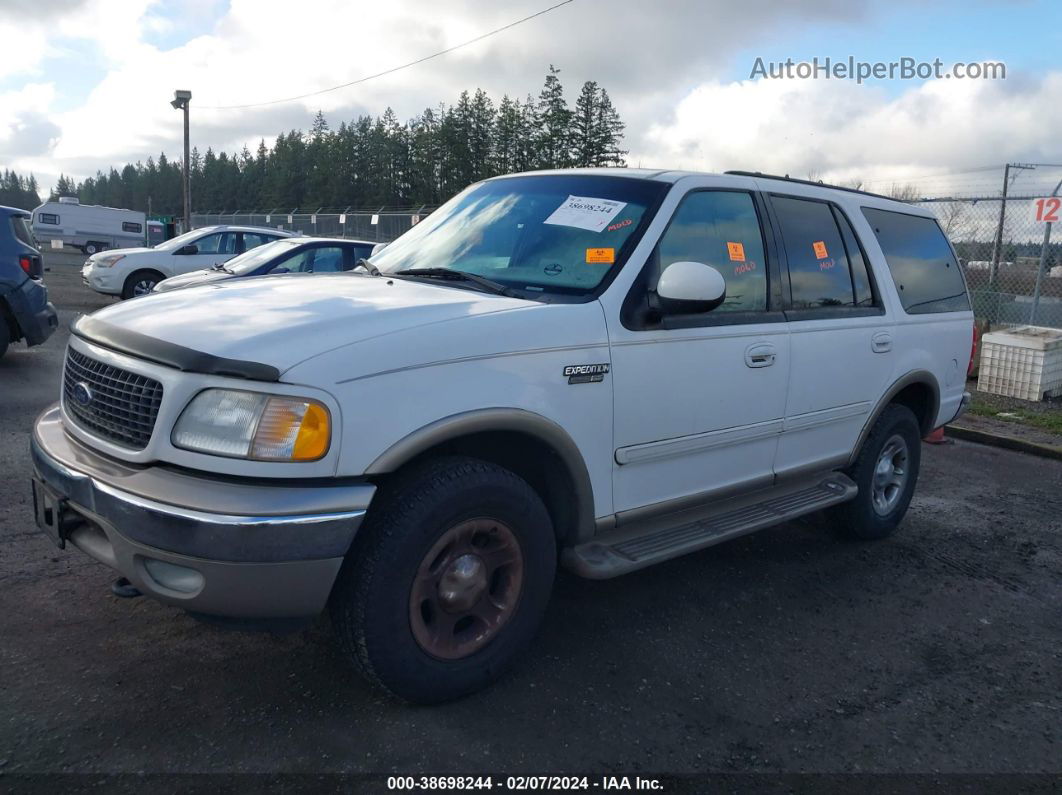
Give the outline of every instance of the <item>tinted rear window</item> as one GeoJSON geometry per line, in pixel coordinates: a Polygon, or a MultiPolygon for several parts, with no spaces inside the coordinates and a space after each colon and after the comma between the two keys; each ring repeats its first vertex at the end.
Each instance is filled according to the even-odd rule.
{"type": "Polygon", "coordinates": [[[25,244],[33,248],[37,248],[36,242],[29,225],[28,219],[21,216],[11,216],[10,219],[13,232],[16,238],[25,244]]]}
{"type": "Polygon", "coordinates": [[[887,261],[903,307],[908,314],[969,311],[970,304],[962,274],[946,238],[934,219],[863,207],[864,215],[874,231],[887,261]]]}

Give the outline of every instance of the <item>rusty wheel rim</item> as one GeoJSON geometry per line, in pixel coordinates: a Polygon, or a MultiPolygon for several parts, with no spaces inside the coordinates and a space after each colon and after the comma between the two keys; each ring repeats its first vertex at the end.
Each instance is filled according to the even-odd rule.
{"type": "Polygon", "coordinates": [[[419,646],[432,657],[448,660],[462,659],[484,648],[512,618],[521,593],[523,581],[523,555],[515,534],[505,523],[492,519],[480,518],[460,522],[446,531],[423,558],[414,577],[410,595],[410,621],[413,634],[419,646]]]}

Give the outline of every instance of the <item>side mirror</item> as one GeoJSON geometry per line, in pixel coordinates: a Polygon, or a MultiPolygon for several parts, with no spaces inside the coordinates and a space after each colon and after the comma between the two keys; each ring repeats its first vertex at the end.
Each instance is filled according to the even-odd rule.
{"type": "Polygon", "coordinates": [[[385,248],[389,244],[385,243],[377,243],[372,249],[369,257],[370,259],[385,248]]]}
{"type": "Polygon", "coordinates": [[[656,290],[659,308],[663,312],[671,314],[688,314],[709,312],[723,303],[726,297],[726,287],[724,278],[717,269],[707,264],[690,261],[680,261],[671,264],[664,270],[659,279],[656,290]]]}
{"type": "Polygon", "coordinates": [[[198,253],[198,248],[196,244],[187,244],[178,250],[176,253],[180,255],[194,255],[198,253]]]}

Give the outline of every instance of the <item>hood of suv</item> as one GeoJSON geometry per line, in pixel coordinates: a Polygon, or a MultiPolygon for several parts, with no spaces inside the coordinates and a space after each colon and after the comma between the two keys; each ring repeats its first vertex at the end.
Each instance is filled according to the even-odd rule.
{"type": "Polygon", "coordinates": [[[218,283],[148,295],[106,307],[91,316],[113,326],[222,358],[262,363],[277,368],[281,373],[303,360],[338,347],[408,329],[467,317],[533,306],[532,302],[434,283],[370,276],[350,272],[305,278],[298,274],[249,279],[228,279],[218,283]]]}

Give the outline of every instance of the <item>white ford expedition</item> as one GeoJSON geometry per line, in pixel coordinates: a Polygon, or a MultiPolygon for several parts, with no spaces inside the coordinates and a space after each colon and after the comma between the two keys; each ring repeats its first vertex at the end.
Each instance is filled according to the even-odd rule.
{"type": "Polygon", "coordinates": [[[544,613],[558,563],[587,578],[619,575],[816,511],[856,539],[882,538],[902,521],[918,477],[921,438],[963,411],[973,320],[963,275],[945,235],[928,212],[881,196],[751,173],[707,174],[629,169],[559,171],[494,178],[466,189],[356,271],[307,279],[289,275],[223,282],[115,304],[76,322],[67,352],[60,401],[37,419],[32,443],[37,523],[61,546],[68,543],[123,574],[120,593],[143,593],[198,614],[237,620],[311,619],[327,607],[349,658],[375,683],[408,701],[431,702],[467,694],[493,679],[527,648],[544,613]]]}

